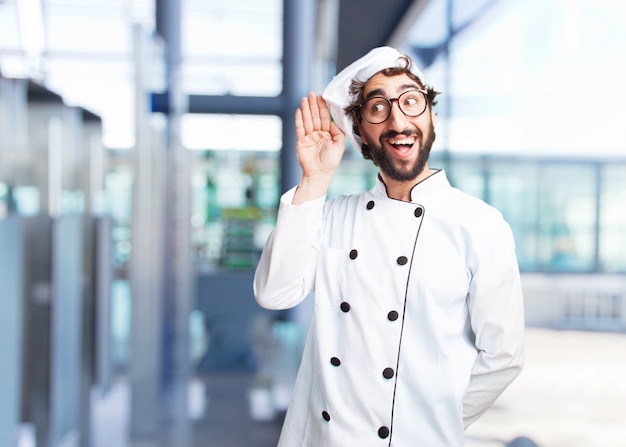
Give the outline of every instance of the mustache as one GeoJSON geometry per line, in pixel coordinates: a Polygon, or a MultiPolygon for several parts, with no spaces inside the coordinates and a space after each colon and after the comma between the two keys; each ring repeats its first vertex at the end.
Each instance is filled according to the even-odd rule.
{"type": "Polygon", "coordinates": [[[415,130],[408,130],[400,132],[395,131],[391,130],[385,132],[380,135],[381,140],[382,139],[394,139],[400,136],[405,137],[409,137],[414,136],[418,138],[422,138],[422,133],[417,129],[413,129],[415,130]]]}

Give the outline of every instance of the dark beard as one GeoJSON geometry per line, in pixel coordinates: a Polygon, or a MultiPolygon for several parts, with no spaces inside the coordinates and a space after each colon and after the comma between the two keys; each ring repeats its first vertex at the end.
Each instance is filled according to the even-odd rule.
{"type": "MultiPolygon", "coordinates": [[[[414,135],[421,140],[422,144],[419,151],[417,160],[411,165],[408,162],[400,163],[395,162],[390,156],[388,152],[383,149],[382,142],[378,145],[370,144],[371,156],[372,160],[388,178],[398,181],[411,181],[421,174],[425,167],[428,160],[431,149],[435,139],[435,132],[434,127],[432,123],[425,138],[417,131],[411,134],[401,134],[407,136],[414,135]]],[[[381,140],[384,138],[392,138],[398,135],[397,133],[393,135],[382,135],[381,140]]]]}

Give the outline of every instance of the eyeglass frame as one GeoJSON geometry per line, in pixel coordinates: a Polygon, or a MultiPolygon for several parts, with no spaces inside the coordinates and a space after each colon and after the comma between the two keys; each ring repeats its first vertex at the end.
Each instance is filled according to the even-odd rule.
{"type": "Polygon", "coordinates": [[[367,122],[370,124],[381,124],[388,120],[391,115],[392,110],[394,101],[398,103],[398,108],[405,116],[413,118],[417,117],[421,115],[427,110],[428,106],[428,92],[423,89],[410,89],[403,92],[395,98],[388,98],[384,96],[380,95],[376,95],[369,97],[358,104],[358,108],[360,109],[359,115],[367,122]],[[381,121],[377,122],[372,122],[366,119],[362,111],[365,104],[375,98],[380,98],[385,100],[389,105],[388,113],[385,119],[381,121]],[[399,100],[401,97],[410,92],[417,92],[421,93],[424,97],[424,109],[417,114],[413,115],[407,114],[403,109],[401,105],[399,100]]]}

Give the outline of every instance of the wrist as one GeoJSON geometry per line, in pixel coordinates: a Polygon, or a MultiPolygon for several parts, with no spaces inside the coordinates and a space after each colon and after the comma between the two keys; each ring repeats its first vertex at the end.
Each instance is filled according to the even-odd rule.
{"type": "Polygon", "coordinates": [[[328,191],[332,177],[330,176],[319,175],[314,177],[303,176],[298,186],[294,196],[292,204],[295,205],[299,205],[305,202],[314,200],[326,195],[328,191]]]}

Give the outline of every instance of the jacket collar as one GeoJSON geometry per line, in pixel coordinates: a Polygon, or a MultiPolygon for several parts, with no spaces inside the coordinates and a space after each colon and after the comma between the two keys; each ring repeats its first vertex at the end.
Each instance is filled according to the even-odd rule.
{"type": "MultiPolygon", "coordinates": [[[[411,202],[424,204],[438,194],[445,190],[450,188],[450,184],[447,178],[445,171],[441,169],[431,169],[431,175],[425,179],[414,185],[411,191],[411,202]]],[[[385,184],[379,174],[377,178],[376,184],[372,191],[375,195],[388,197],[385,184]]]]}

